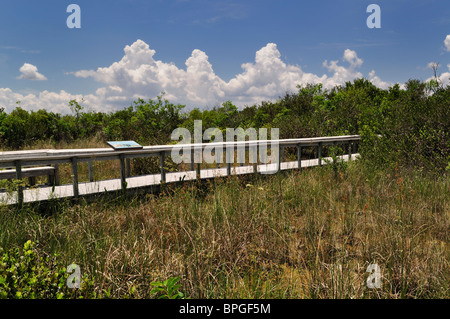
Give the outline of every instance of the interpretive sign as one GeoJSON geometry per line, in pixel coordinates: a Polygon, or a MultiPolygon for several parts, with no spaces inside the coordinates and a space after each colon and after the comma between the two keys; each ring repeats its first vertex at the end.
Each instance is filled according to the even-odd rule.
{"type": "Polygon", "coordinates": [[[141,149],[144,147],[133,141],[108,141],[107,144],[113,148],[114,150],[118,150],[137,149],[141,149]]]}

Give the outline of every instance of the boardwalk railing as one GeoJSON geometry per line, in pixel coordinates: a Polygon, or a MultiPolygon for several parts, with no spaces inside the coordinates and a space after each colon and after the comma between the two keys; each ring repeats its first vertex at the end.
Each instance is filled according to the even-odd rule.
{"type": "MultiPolygon", "coordinates": [[[[270,149],[275,145],[279,148],[277,163],[277,170],[281,169],[281,163],[285,163],[285,148],[297,148],[297,163],[295,167],[299,169],[302,167],[302,149],[306,147],[316,147],[318,164],[322,166],[322,154],[323,146],[330,145],[346,144],[348,148],[348,159],[352,159],[352,146],[361,139],[359,135],[352,135],[348,136],[341,136],[272,140],[262,140],[193,144],[182,144],[146,146],[138,150],[114,150],[110,148],[82,149],[50,150],[17,151],[11,152],[0,152],[0,169],[15,169],[16,179],[20,180],[24,177],[21,170],[28,167],[45,166],[52,165],[56,170],[57,177],[60,164],[70,163],[72,168],[72,183],[73,191],[72,196],[76,197],[80,196],[77,163],[89,162],[89,181],[94,183],[93,174],[93,161],[118,160],[120,164],[120,185],[124,191],[127,187],[127,180],[130,176],[130,158],[159,157],[160,161],[160,182],[166,182],[166,171],[164,163],[166,158],[187,148],[191,149],[190,164],[190,170],[196,172],[196,178],[201,178],[201,162],[194,161],[194,152],[199,151],[204,152],[205,148],[212,149],[222,149],[226,157],[226,175],[232,175],[231,165],[234,158],[230,160],[229,151],[233,152],[241,150],[251,151],[264,146],[270,149]]],[[[253,173],[257,173],[259,166],[261,174],[265,172],[263,165],[258,165],[258,160],[254,157],[253,166],[253,173]]],[[[19,186],[17,193],[17,203],[21,204],[23,200],[23,188],[19,186]]],[[[222,162],[218,155],[218,163],[222,162]]]]}

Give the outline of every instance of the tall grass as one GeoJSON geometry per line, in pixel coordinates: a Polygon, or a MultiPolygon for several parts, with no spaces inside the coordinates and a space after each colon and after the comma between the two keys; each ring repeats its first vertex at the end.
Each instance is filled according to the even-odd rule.
{"type": "Polygon", "coordinates": [[[151,282],[181,275],[182,291],[191,298],[450,298],[450,183],[447,175],[438,177],[415,171],[372,171],[361,163],[353,162],[336,170],[329,166],[262,177],[214,179],[205,184],[188,183],[180,187],[164,186],[161,194],[112,199],[104,197],[93,203],[80,203],[76,205],[60,202],[54,204],[53,213],[43,214],[32,206],[18,212],[6,207],[0,208],[0,245],[5,248],[18,247],[28,240],[37,241],[39,249],[47,253],[60,253],[59,259],[68,265],[74,262],[80,265],[83,272],[95,277],[97,291],[110,290],[111,296],[119,298],[135,287],[137,297],[150,298],[151,282]],[[382,285],[379,289],[366,288],[367,266],[375,262],[381,267],[382,285]]]}

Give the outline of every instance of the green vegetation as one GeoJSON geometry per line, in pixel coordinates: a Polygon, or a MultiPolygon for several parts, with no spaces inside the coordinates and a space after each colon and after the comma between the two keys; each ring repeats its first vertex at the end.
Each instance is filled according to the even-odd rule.
{"type": "Polygon", "coordinates": [[[43,144],[59,147],[96,136],[98,141],[117,140],[133,140],[145,145],[170,143],[170,134],[176,127],[184,127],[192,130],[194,120],[203,120],[203,130],[214,126],[222,130],[228,127],[256,128],[267,127],[280,127],[280,138],[307,137],[359,134],[363,137],[360,150],[363,157],[377,167],[389,166],[412,167],[441,171],[450,165],[450,87],[444,88],[433,82],[426,83],[415,80],[408,81],[403,89],[396,85],[386,90],[379,89],[366,79],[360,79],[325,91],[320,84],[300,87],[297,93],[289,93],[275,102],[263,102],[259,105],[247,106],[240,110],[229,101],[210,110],[193,109],[189,112],[183,112],[184,106],[172,104],[161,96],[155,101],[138,99],[133,106],[112,113],[84,112],[84,107],[74,100],[69,103],[73,115],[61,115],[42,110],[29,112],[18,107],[8,115],[0,109],[0,147],[7,149],[36,148],[43,144]]]}
{"type": "Polygon", "coordinates": [[[92,287],[93,283],[86,276],[81,280],[79,289],[69,289],[66,283],[69,275],[66,271],[65,267],[58,264],[56,259],[56,255],[52,257],[46,256],[45,258],[39,255],[32,242],[28,240],[21,250],[14,248],[4,252],[0,246],[0,299],[6,298],[11,299],[21,299],[50,298],[54,299],[77,298],[95,298],[92,287]]]}
{"type": "MultiPolygon", "coordinates": [[[[211,180],[206,183],[185,183],[181,186],[165,185],[161,193],[138,196],[100,197],[95,203],[52,201],[46,206],[26,205],[19,211],[13,207],[0,206],[0,293],[2,297],[97,298],[450,298],[450,182],[448,177],[450,166],[450,87],[444,88],[433,82],[426,83],[411,79],[402,90],[398,85],[383,91],[366,80],[362,79],[325,91],[321,85],[308,85],[273,102],[264,102],[240,110],[229,101],[211,110],[183,112],[184,106],[172,104],[161,96],[155,101],[138,100],[131,107],[109,114],[88,112],[76,101],[70,101],[72,115],[53,114],[43,110],[28,112],[18,107],[9,114],[0,111],[0,137],[3,150],[49,147],[98,147],[107,140],[133,139],[143,144],[168,144],[173,128],[180,127],[193,128],[194,120],[203,120],[203,127],[280,128],[280,138],[360,134],[362,139],[359,149],[361,160],[348,163],[334,161],[331,165],[264,176],[232,177],[211,180]],[[86,288],[74,291],[60,285],[68,278],[64,267],[73,263],[80,265],[86,288]],[[366,288],[367,266],[376,262],[381,267],[382,285],[379,289],[366,288]]],[[[95,167],[96,174],[104,178],[118,170],[109,165],[106,169],[95,167]]],[[[150,169],[151,163],[143,160],[132,167],[139,173],[150,169]]],[[[329,148],[328,154],[335,159],[340,149],[329,148]]],[[[81,180],[86,172],[80,169],[81,180]]]]}
{"type": "Polygon", "coordinates": [[[181,277],[173,277],[168,279],[163,282],[154,282],[150,284],[154,287],[150,293],[153,294],[157,294],[159,295],[158,299],[184,299],[184,294],[178,290],[181,286],[180,284],[177,284],[181,277]]]}
{"type": "Polygon", "coordinates": [[[38,242],[37,249],[50,255],[58,252],[61,265],[80,264],[82,274],[94,279],[94,290],[98,296],[113,298],[157,298],[161,296],[179,296],[178,291],[188,298],[450,298],[450,183],[447,177],[439,177],[416,171],[386,171],[369,169],[363,162],[353,162],[338,170],[338,174],[329,166],[245,180],[234,177],[214,180],[204,185],[186,184],[182,187],[167,187],[164,194],[130,198],[100,199],[93,204],[82,203],[75,205],[58,203],[52,214],[43,215],[37,207],[26,207],[19,213],[4,206],[0,214],[0,246],[10,250],[29,240],[38,242]],[[382,287],[374,290],[366,288],[367,266],[375,262],[381,267],[382,287]],[[157,293],[154,289],[173,277],[181,278],[172,291],[157,293]]]}

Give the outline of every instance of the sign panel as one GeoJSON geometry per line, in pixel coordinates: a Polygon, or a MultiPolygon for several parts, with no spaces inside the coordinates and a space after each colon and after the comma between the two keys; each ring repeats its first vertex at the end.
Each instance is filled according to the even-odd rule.
{"type": "Polygon", "coordinates": [[[133,141],[108,141],[107,144],[113,148],[114,150],[118,150],[137,149],[141,149],[144,147],[133,141]]]}

